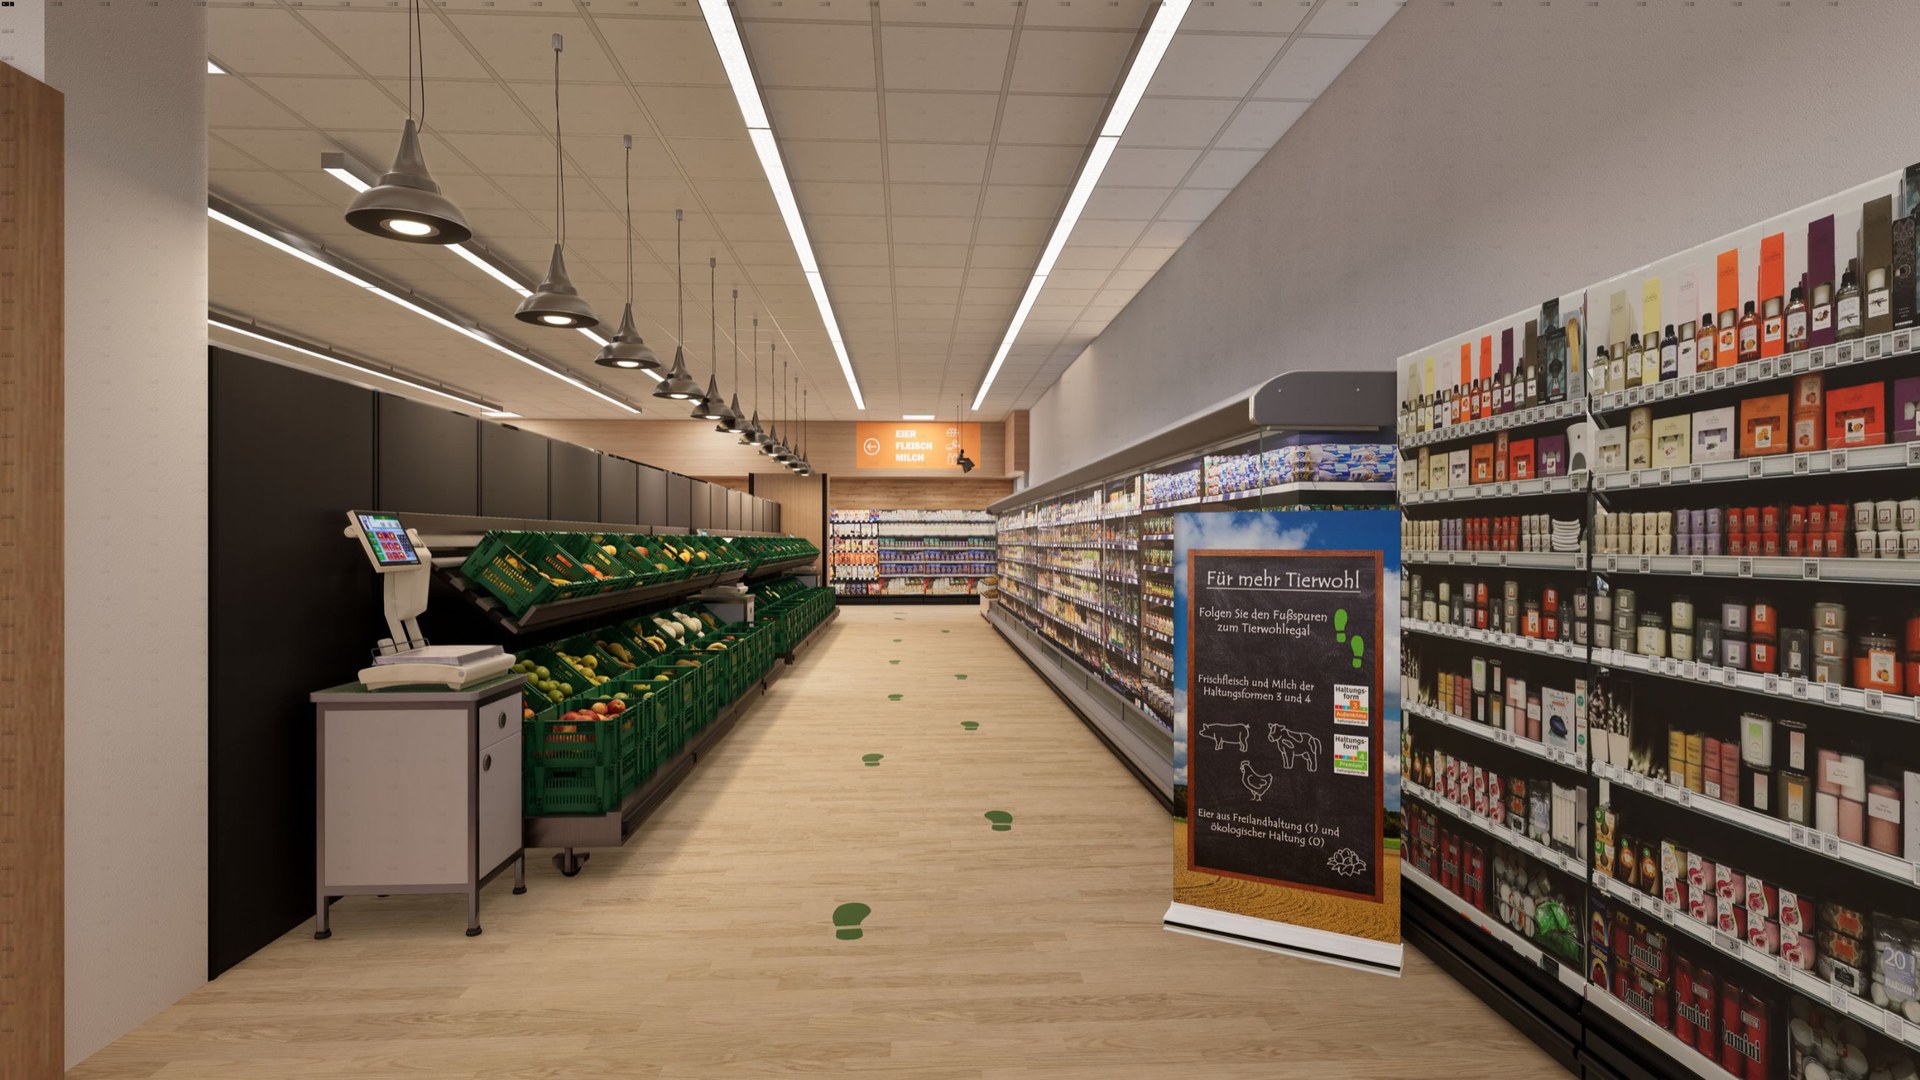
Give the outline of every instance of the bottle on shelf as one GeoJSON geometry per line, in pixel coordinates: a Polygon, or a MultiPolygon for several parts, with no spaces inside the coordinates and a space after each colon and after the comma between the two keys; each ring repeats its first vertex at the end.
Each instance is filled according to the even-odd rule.
{"type": "Polygon", "coordinates": [[[1807,348],[1809,329],[1809,310],[1802,293],[1801,287],[1795,286],[1791,290],[1784,316],[1785,349],[1790,352],[1807,348]]]}
{"type": "Polygon", "coordinates": [[[1699,329],[1696,334],[1696,355],[1697,370],[1702,371],[1710,370],[1717,366],[1716,357],[1716,333],[1713,314],[1709,312],[1701,316],[1699,329]]]}
{"type": "Polygon", "coordinates": [[[1758,359],[1761,351],[1760,338],[1760,318],[1756,311],[1754,301],[1745,301],[1745,306],[1737,324],[1738,341],[1737,348],[1737,360],[1742,363],[1758,359]]]}
{"type": "Polygon", "coordinates": [[[1624,385],[1630,387],[1640,386],[1643,382],[1643,365],[1644,361],[1641,337],[1637,333],[1631,335],[1627,346],[1624,385]]]}
{"type": "Polygon", "coordinates": [[[1679,366],[1679,341],[1674,324],[1667,324],[1660,346],[1659,355],[1658,381],[1672,380],[1678,376],[1679,366]]]}
{"type": "Polygon", "coordinates": [[[1720,311],[1715,347],[1716,367],[1731,367],[1736,364],[1739,356],[1738,321],[1739,314],[1736,308],[1728,308],[1720,311]]]}
{"type": "Polygon", "coordinates": [[[1855,279],[1853,268],[1850,264],[1843,274],[1841,283],[1834,300],[1834,317],[1836,340],[1849,340],[1862,337],[1863,329],[1861,298],[1860,291],[1855,279]]]}
{"type": "Polygon", "coordinates": [[[1760,334],[1760,356],[1777,356],[1785,350],[1785,329],[1781,297],[1768,297],[1763,304],[1760,334]]]}

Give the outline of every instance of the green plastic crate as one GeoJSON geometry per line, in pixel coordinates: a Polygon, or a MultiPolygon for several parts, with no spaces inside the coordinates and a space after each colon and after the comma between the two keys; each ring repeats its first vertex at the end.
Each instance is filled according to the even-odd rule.
{"type": "Polygon", "coordinates": [[[618,591],[633,587],[638,583],[635,572],[629,563],[615,555],[605,552],[597,534],[577,533],[548,533],[549,541],[573,558],[599,586],[598,592],[618,591]]]}
{"type": "Polygon", "coordinates": [[[525,798],[528,814],[600,814],[615,809],[631,785],[623,774],[622,744],[632,737],[633,723],[624,716],[599,722],[568,721],[560,719],[568,710],[556,705],[523,724],[525,747],[525,798]]]}
{"type": "Polygon", "coordinates": [[[600,583],[593,580],[569,555],[541,534],[533,533],[489,531],[462,565],[462,575],[497,598],[515,618],[536,605],[600,592],[600,583]],[[560,583],[548,580],[543,573],[561,579],[560,583]]]}
{"type": "Polygon", "coordinates": [[[634,552],[634,558],[641,560],[656,576],[647,583],[663,583],[685,579],[691,575],[691,569],[676,559],[669,559],[661,556],[660,551],[661,540],[672,541],[678,537],[644,534],[632,534],[622,537],[634,552]],[[667,563],[667,570],[658,569],[657,563],[667,563]],[[638,553],[644,547],[648,553],[643,556],[638,553]]]}

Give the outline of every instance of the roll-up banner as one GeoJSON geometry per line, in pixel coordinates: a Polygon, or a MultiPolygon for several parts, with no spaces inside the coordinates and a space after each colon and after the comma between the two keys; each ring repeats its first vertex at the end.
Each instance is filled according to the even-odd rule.
{"type": "Polygon", "coordinates": [[[1186,816],[1175,824],[1174,900],[1163,920],[1172,930],[1397,976],[1402,962],[1399,897],[1399,680],[1398,599],[1400,514],[1394,510],[1181,513],[1175,516],[1175,785],[1186,816]]]}

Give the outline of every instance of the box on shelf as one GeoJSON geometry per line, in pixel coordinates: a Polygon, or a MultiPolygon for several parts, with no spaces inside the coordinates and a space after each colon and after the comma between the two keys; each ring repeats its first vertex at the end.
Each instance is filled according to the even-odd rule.
{"type": "Polygon", "coordinates": [[[1772,394],[1744,399],[1739,406],[1740,430],[1739,457],[1765,456],[1788,453],[1791,441],[1789,421],[1790,413],[1789,394],[1772,394]]]}
{"type": "Polygon", "coordinates": [[[1887,443],[1887,431],[1885,399],[1886,384],[1880,380],[1846,388],[1831,390],[1827,393],[1827,443],[1829,448],[1836,449],[1878,445],[1887,443]]]}

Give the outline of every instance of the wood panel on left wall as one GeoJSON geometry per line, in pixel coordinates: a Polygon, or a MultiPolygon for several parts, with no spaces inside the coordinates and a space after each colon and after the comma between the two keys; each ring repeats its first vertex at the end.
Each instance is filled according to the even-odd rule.
{"type": "Polygon", "coordinates": [[[0,943],[0,1076],[49,1077],[61,1075],[64,1055],[63,683],[64,587],[57,560],[63,548],[64,334],[64,99],[60,93],[6,64],[0,64],[0,491],[0,681],[8,690],[0,699],[0,943]]]}

